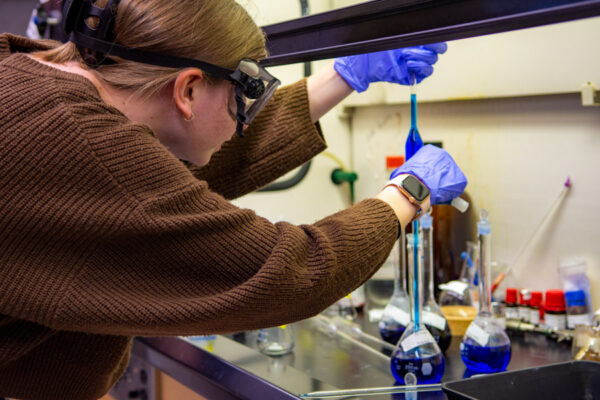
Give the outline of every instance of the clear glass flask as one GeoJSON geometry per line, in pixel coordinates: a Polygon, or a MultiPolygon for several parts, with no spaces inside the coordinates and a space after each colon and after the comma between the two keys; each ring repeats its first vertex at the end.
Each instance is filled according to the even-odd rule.
{"type": "Polygon", "coordinates": [[[423,251],[423,300],[422,315],[423,321],[426,327],[435,339],[443,353],[447,350],[451,342],[452,336],[449,325],[445,317],[435,299],[434,292],[434,274],[433,241],[433,218],[430,213],[426,213],[420,218],[421,236],[423,251]]]}
{"type": "Polygon", "coordinates": [[[397,243],[399,256],[396,262],[394,273],[394,290],[389,302],[385,308],[378,326],[381,338],[391,344],[396,345],[401,337],[410,321],[410,300],[406,291],[406,249],[405,232],[402,228],[401,236],[397,243]]]}
{"type": "Polygon", "coordinates": [[[407,236],[407,244],[409,279],[409,286],[411,306],[411,320],[401,337],[391,357],[391,369],[394,376],[399,383],[408,385],[417,384],[440,383],[445,367],[445,360],[442,352],[435,340],[422,321],[422,284],[423,280],[422,267],[422,248],[417,237],[412,234],[407,236]]]}
{"type": "Polygon", "coordinates": [[[358,315],[354,302],[350,294],[336,302],[338,307],[336,316],[350,322],[356,322],[358,315]]]}
{"type": "Polygon", "coordinates": [[[268,328],[260,330],[257,340],[257,344],[260,351],[265,354],[272,356],[279,356],[287,354],[293,350],[295,342],[293,333],[291,327],[288,325],[283,325],[281,326],[268,328]]]}
{"type": "Polygon", "coordinates": [[[476,307],[476,301],[473,295],[477,288],[475,284],[475,277],[477,250],[477,244],[470,241],[466,241],[467,249],[460,255],[463,261],[460,275],[458,280],[452,281],[440,286],[444,288],[440,293],[439,298],[439,303],[441,307],[450,306],[476,307]]]}
{"type": "Polygon", "coordinates": [[[478,264],[479,286],[479,311],[475,319],[469,326],[460,345],[461,357],[468,370],[477,373],[491,373],[505,370],[510,360],[511,354],[511,346],[510,341],[505,331],[493,314],[491,308],[491,283],[490,279],[491,263],[491,225],[488,219],[488,213],[484,208],[481,213],[481,219],[478,223],[479,253],[478,264]]]}

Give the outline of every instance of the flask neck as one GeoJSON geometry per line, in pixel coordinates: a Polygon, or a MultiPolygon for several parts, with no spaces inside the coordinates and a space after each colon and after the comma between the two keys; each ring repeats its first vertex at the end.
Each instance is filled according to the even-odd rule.
{"type": "Polygon", "coordinates": [[[479,285],[479,308],[480,312],[486,312],[491,314],[491,282],[490,278],[491,268],[491,234],[479,234],[479,252],[478,263],[479,285]]]}
{"type": "Polygon", "coordinates": [[[433,266],[434,262],[433,255],[433,230],[432,226],[427,228],[422,228],[421,232],[423,257],[423,304],[436,304],[434,293],[434,270],[433,266]]]}
{"type": "Polygon", "coordinates": [[[406,260],[406,233],[404,228],[402,228],[400,238],[397,242],[398,257],[394,261],[394,295],[400,294],[402,293],[407,294],[407,283],[406,260]]]}

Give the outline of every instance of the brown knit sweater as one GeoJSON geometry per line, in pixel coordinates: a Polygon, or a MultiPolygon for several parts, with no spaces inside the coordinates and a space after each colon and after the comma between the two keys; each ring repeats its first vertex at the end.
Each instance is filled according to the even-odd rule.
{"type": "Polygon", "coordinates": [[[127,363],[132,336],[208,334],[247,330],[287,323],[313,316],[364,282],[383,263],[397,236],[397,219],[388,204],[372,198],[311,225],[273,224],[249,210],[237,208],[226,200],[253,191],[311,158],[326,146],[317,128],[310,120],[305,82],[280,89],[243,138],[234,138],[217,153],[206,168],[189,169],[162,146],[147,126],[132,124],[122,113],[103,102],[94,86],[84,78],[37,63],[22,53],[53,45],[9,35],[0,36],[0,395],[24,399],[97,399],[117,381],[127,363]]]}

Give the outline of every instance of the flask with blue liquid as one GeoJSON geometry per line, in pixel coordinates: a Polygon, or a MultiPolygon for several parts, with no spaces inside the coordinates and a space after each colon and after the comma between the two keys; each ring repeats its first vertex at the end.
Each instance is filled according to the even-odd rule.
{"type": "Polygon", "coordinates": [[[421,236],[423,251],[423,295],[422,318],[426,327],[435,339],[442,352],[445,352],[450,345],[452,337],[449,325],[445,317],[435,299],[434,292],[434,272],[433,241],[433,218],[429,212],[423,215],[420,219],[421,236]]]}
{"type": "Polygon", "coordinates": [[[410,300],[406,291],[406,267],[405,234],[403,229],[397,244],[399,248],[399,257],[395,260],[394,279],[394,288],[392,296],[385,308],[378,326],[382,339],[391,344],[396,345],[401,337],[410,321],[410,300]]]}
{"type": "Polygon", "coordinates": [[[481,219],[478,223],[479,253],[478,261],[479,291],[479,311],[476,317],[469,326],[460,345],[461,357],[469,372],[476,373],[491,373],[505,370],[510,360],[511,354],[511,346],[510,341],[504,329],[494,316],[491,309],[491,284],[490,280],[491,260],[491,225],[488,219],[488,212],[484,208],[481,213],[481,219]]]}
{"type": "Polygon", "coordinates": [[[436,341],[426,327],[422,318],[423,270],[423,252],[417,235],[407,235],[407,245],[409,280],[409,289],[411,305],[411,320],[399,340],[391,357],[391,372],[399,383],[407,385],[436,383],[440,382],[444,372],[445,366],[444,356],[436,341]]]}

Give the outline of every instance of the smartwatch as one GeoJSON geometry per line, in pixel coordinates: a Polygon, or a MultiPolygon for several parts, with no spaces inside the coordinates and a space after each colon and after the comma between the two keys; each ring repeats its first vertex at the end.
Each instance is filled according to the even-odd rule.
{"type": "Polygon", "coordinates": [[[418,207],[418,211],[414,219],[418,218],[423,211],[422,208],[422,204],[430,194],[429,189],[419,179],[412,175],[408,174],[403,174],[391,179],[385,187],[391,186],[395,187],[408,199],[410,203],[418,207]]]}

